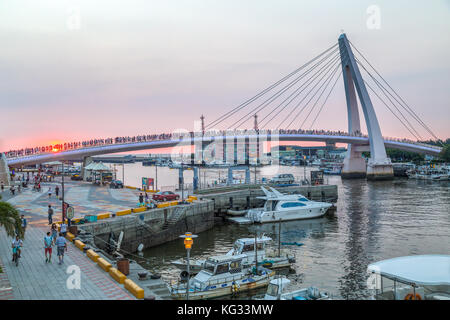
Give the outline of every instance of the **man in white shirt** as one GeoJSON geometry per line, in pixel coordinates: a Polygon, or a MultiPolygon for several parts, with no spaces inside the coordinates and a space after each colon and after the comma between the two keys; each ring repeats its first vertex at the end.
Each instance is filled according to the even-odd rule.
{"type": "Polygon", "coordinates": [[[63,235],[65,238],[67,231],[67,223],[66,225],[65,220],[60,226],[60,231],[63,235]]]}

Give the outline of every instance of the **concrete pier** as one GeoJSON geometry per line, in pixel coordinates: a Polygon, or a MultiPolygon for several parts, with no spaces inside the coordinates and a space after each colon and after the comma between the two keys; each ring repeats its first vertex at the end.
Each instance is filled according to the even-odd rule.
{"type": "Polygon", "coordinates": [[[186,205],[180,205],[154,209],[140,213],[117,217],[79,226],[79,230],[90,233],[94,236],[95,245],[101,248],[105,248],[111,232],[116,240],[122,230],[124,235],[121,247],[124,250],[130,252],[136,252],[138,246],[142,243],[145,248],[156,246],[172,240],[178,239],[178,236],[188,231],[195,233],[199,233],[214,227],[214,211],[213,202],[209,200],[205,200],[186,205]]]}

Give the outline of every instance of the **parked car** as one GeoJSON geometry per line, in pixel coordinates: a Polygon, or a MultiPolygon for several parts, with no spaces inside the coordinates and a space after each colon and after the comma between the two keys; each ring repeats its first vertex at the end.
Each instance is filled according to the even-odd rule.
{"type": "Polygon", "coordinates": [[[71,180],[75,180],[79,181],[82,180],[82,176],[79,174],[74,174],[71,176],[71,180]]]}
{"type": "Polygon", "coordinates": [[[166,191],[162,192],[159,192],[154,194],[153,196],[153,200],[158,201],[165,201],[178,200],[180,196],[170,191],[166,191]]]}
{"type": "Polygon", "coordinates": [[[294,183],[294,176],[291,174],[279,174],[275,176],[270,180],[271,183],[286,184],[290,184],[294,183]]]}
{"type": "Polygon", "coordinates": [[[118,180],[112,180],[110,183],[110,188],[115,188],[113,189],[122,188],[124,187],[122,181],[118,180]]]}

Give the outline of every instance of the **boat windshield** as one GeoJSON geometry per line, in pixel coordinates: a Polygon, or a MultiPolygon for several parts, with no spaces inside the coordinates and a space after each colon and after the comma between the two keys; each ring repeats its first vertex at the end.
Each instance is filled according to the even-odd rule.
{"type": "Polygon", "coordinates": [[[213,274],[214,272],[215,264],[209,262],[205,262],[204,269],[209,272],[213,274]]]}
{"type": "Polygon", "coordinates": [[[267,202],[266,200],[265,207],[265,211],[275,211],[276,206],[278,202],[279,201],[268,200],[267,202]]]}
{"type": "Polygon", "coordinates": [[[267,290],[267,295],[269,295],[275,297],[278,295],[279,286],[276,284],[270,283],[267,290]]]}

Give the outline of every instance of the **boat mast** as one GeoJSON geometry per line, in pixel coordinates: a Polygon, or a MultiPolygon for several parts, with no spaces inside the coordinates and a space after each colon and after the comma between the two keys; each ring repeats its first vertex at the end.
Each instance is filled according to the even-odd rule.
{"type": "Polygon", "coordinates": [[[279,222],[278,243],[278,257],[281,257],[281,221],[282,221],[280,217],[279,222]]]}
{"type": "Polygon", "coordinates": [[[257,248],[257,231],[255,231],[255,243],[254,247],[255,253],[255,273],[257,276],[258,272],[258,265],[257,248]]]}

